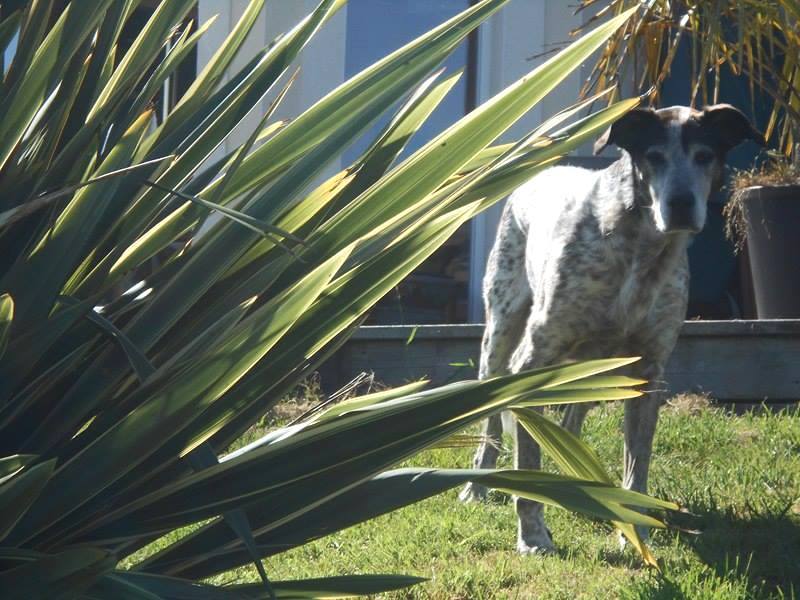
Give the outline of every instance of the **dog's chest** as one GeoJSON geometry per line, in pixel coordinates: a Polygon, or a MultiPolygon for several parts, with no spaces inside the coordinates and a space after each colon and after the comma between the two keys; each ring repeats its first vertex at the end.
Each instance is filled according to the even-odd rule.
{"type": "MultiPolygon", "coordinates": [[[[580,299],[577,303],[584,314],[587,331],[606,332],[620,338],[630,337],[646,325],[652,324],[659,305],[665,300],[665,289],[672,287],[679,276],[675,254],[668,252],[644,252],[631,249],[624,240],[602,239],[595,241],[587,255],[593,257],[572,271],[578,280],[571,296],[580,299]],[[581,266],[585,269],[581,277],[581,266]]],[[[569,268],[561,273],[570,273],[569,268]]]]}
{"type": "Polygon", "coordinates": [[[606,305],[608,311],[607,317],[612,323],[613,327],[625,335],[641,326],[653,311],[654,304],[661,283],[660,278],[652,279],[647,277],[648,268],[635,259],[622,274],[611,290],[612,297],[606,305]]]}

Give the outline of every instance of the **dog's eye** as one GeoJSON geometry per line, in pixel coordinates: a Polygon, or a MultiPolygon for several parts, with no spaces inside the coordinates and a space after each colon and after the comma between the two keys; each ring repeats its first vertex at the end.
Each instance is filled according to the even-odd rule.
{"type": "Polygon", "coordinates": [[[713,153],[709,151],[698,151],[694,156],[694,162],[701,166],[707,166],[713,161],[714,157],[713,153]]]}
{"type": "Polygon", "coordinates": [[[646,152],[644,156],[649,163],[654,166],[663,166],[666,162],[666,158],[663,153],[658,151],[651,150],[646,152]]]}

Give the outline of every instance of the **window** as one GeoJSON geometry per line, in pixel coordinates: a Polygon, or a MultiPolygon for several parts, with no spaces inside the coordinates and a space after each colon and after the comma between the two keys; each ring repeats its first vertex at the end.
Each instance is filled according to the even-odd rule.
{"type": "MultiPolygon", "coordinates": [[[[445,323],[466,322],[470,247],[470,228],[468,224],[462,228],[398,287],[378,303],[370,317],[370,323],[445,323]]],[[[469,7],[471,0],[348,0],[347,9],[345,76],[349,78],[381,58],[469,7]]],[[[409,144],[401,159],[406,157],[468,112],[474,105],[474,76],[472,71],[475,40],[471,38],[450,55],[445,64],[447,75],[464,68],[464,75],[409,144]]],[[[391,112],[374,124],[365,136],[344,153],[345,164],[353,162],[367,147],[391,117],[391,112]]]]}

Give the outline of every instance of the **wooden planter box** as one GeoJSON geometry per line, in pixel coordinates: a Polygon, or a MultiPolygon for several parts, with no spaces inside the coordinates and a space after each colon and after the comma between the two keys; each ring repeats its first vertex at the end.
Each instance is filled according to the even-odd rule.
{"type": "MultiPolygon", "coordinates": [[[[688,321],[684,324],[678,344],[666,370],[666,384],[671,393],[688,392],[707,392],[715,399],[731,402],[793,402],[800,399],[800,320],[707,321],[688,321]]],[[[473,325],[363,326],[321,369],[323,385],[331,391],[363,371],[374,373],[377,380],[390,385],[394,385],[421,378],[429,378],[435,384],[476,377],[483,326],[473,325]]]]}

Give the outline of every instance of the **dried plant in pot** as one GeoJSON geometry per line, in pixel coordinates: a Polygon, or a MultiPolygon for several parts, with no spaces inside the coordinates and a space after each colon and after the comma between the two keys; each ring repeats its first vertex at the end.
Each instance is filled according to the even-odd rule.
{"type": "Polygon", "coordinates": [[[800,229],[800,160],[796,149],[791,159],[775,155],[771,160],[756,168],[736,173],[731,184],[731,198],[724,210],[726,221],[726,232],[738,251],[746,247],[753,286],[757,316],[761,319],[780,318],[800,318],[800,239],[797,234],[800,229]]]}

